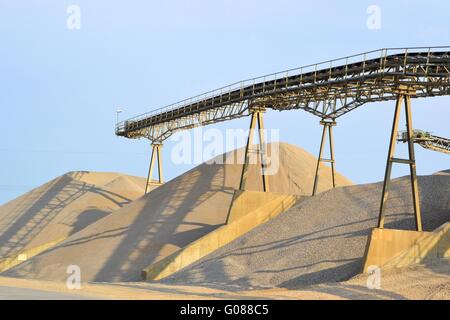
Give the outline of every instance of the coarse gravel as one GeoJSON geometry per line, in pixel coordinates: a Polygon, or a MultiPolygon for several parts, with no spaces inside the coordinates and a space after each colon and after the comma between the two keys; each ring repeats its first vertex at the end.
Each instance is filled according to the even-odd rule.
{"type": "MultiPolygon", "coordinates": [[[[260,288],[277,286],[293,289],[320,283],[344,281],[360,273],[366,244],[371,228],[376,228],[381,195],[382,182],[370,184],[341,187],[325,192],[301,202],[276,218],[260,226],[204,258],[198,262],[163,280],[163,283],[201,285],[234,288],[260,288]]],[[[441,175],[419,176],[420,199],[424,230],[431,231],[450,220],[450,175],[441,175]]],[[[409,176],[392,180],[387,206],[385,228],[414,229],[413,212],[409,176]]]]}

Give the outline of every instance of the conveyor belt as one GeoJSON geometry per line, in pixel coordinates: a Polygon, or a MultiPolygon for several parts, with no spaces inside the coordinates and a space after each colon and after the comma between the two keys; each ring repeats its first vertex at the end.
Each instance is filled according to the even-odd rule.
{"type": "Polygon", "coordinates": [[[417,48],[383,49],[281,72],[235,83],[201,95],[196,96],[119,123],[116,128],[116,134],[129,138],[147,138],[154,142],[162,141],[176,131],[246,116],[251,108],[258,107],[281,110],[302,109],[324,119],[335,119],[369,102],[396,100],[398,85],[405,85],[414,92],[413,98],[450,95],[450,47],[433,47],[431,48],[417,48]]]}

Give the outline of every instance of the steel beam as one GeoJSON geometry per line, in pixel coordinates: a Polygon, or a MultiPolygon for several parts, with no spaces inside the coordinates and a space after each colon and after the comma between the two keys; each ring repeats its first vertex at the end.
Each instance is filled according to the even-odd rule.
{"type": "Polygon", "coordinates": [[[266,173],[267,166],[266,157],[266,145],[265,140],[263,116],[263,112],[259,111],[258,113],[257,111],[258,126],[259,140],[259,150],[261,166],[262,181],[263,185],[263,190],[264,192],[268,192],[268,183],[266,173]]]}
{"type": "Polygon", "coordinates": [[[162,144],[158,143],[153,143],[152,146],[152,152],[151,157],[148,174],[146,184],[145,193],[143,194],[148,194],[148,189],[150,185],[159,185],[163,184],[162,163],[162,154],[161,150],[162,148],[162,144]],[[152,178],[155,161],[155,157],[157,162],[158,168],[158,182],[156,183],[152,181],[152,178]]]}

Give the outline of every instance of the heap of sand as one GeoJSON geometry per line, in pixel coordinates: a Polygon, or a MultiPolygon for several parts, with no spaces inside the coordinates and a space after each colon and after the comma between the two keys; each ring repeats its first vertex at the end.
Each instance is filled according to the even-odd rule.
{"type": "MultiPolygon", "coordinates": [[[[82,270],[82,281],[135,281],[141,279],[141,270],[169,255],[227,222],[226,221],[234,190],[238,189],[242,165],[238,164],[229,164],[229,159],[236,156],[236,152],[231,152],[226,155],[226,161],[219,161],[225,159],[221,155],[211,162],[203,164],[170,181],[129,205],[85,228],[52,249],[43,253],[7,272],[9,276],[55,280],[65,280],[67,276],[66,270],[68,265],[77,264],[82,270]]],[[[279,159],[278,171],[268,179],[270,192],[289,194],[310,194],[312,189],[316,160],[313,156],[296,146],[281,143],[268,145],[270,160],[279,159]]],[[[249,167],[247,190],[261,190],[260,166],[254,164],[249,167]]],[[[331,187],[330,168],[324,167],[322,171],[323,175],[319,191],[331,187]]],[[[337,185],[347,185],[352,183],[341,175],[337,175],[337,185]]]]}
{"type": "MultiPolygon", "coordinates": [[[[263,225],[260,226],[181,271],[163,280],[163,283],[217,286],[258,287],[275,287],[295,288],[319,283],[343,281],[361,272],[366,243],[371,229],[376,227],[381,196],[382,183],[343,187],[331,190],[300,202],[289,210],[263,225]]],[[[450,175],[431,175],[419,177],[420,197],[424,230],[431,231],[450,220],[450,175]]],[[[387,207],[386,228],[407,229],[414,230],[413,210],[410,189],[409,177],[394,179],[391,185],[387,207]]]]}
{"type": "Polygon", "coordinates": [[[15,263],[18,254],[22,255],[19,260],[28,258],[32,251],[36,253],[37,248],[45,247],[49,244],[60,241],[77,232],[96,221],[143,195],[146,179],[114,173],[83,172],[79,171],[65,174],[11,201],[0,207],[0,265],[3,261],[1,270],[15,263]]]}

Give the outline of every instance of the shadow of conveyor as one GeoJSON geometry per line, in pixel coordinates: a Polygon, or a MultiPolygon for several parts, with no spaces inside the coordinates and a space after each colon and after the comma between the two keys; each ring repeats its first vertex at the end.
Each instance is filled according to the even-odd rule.
{"type": "MultiPolygon", "coordinates": [[[[236,159],[240,156],[239,152],[234,151],[221,156],[226,160],[219,163],[211,162],[204,163],[154,190],[140,200],[146,200],[131,224],[127,226],[123,237],[115,248],[113,253],[108,256],[107,260],[94,277],[94,281],[136,281],[141,280],[141,271],[145,268],[216,229],[226,223],[229,209],[235,190],[239,189],[240,175],[242,168],[242,164],[228,164],[229,157],[236,159]],[[216,204],[222,207],[214,207],[215,202],[210,200],[219,196],[222,200],[216,204]],[[202,218],[195,215],[202,210],[202,218]],[[197,221],[208,221],[202,224],[197,221]],[[201,209],[202,205],[208,206],[201,209]]],[[[262,179],[252,179],[248,183],[247,190],[262,190],[262,179]]],[[[258,163],[249,165],[249,176],[257,178],[260,171],[258,163]]],[[[277,179],[277,177],[270,177],[270,179],[277,179]]],[[[62,245],[70,245],[69,242],[62,245]]]]}
{"type": "MultiPolygon", "coordinates": [[[[164,251],[168,246],[175,247],[182,247],[217,228],[225,223],[225,217],[217,224],[206,224],[191,222],[185,218],[191,211],[219,193],[229,194],[230,199],[233,193],[232,189],[216,183],[223,174],[220,166],[210,166],[203,173],[201,179],[198,173],[179,177],[179,183],[168,183],[157,188],[145,196],[147,201],[131,225],[126,227],[123,236],[118,245],[107,261],[100,269],[95,276],[94,281],[136,281],[141,280],[141,270],[156,261],[157,257],[164,256],[164,251]],[[163,199],[158,202],[152,199],[163,199]],[[209,185],[203,182],[209,180],[209,185]]],[[[211,214],[214,215],[214,208],[211,208],[211,214]]]]}

